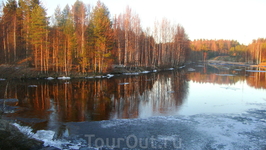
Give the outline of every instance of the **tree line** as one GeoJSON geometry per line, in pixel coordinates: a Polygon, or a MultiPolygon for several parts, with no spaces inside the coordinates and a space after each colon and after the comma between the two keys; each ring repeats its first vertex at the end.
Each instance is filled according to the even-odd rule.
{"type": "Polygon", "coordinates": [[[173,67],[181,65],[187,60],[190,49],[190,42],[184,28],[180,25],[172,24],[168,19],[163,19],[154,23],[154,27],[143,29],[139,15],[135,13],[128,6],[123,13],[111,18],[109,10],[102,2],[98,1],[94,8],[78,0],[71,6],[67,5],[62,9],[58,6],[55,11],[53,16],[48,17],[46,11],[40,0],[8,0],[2,4],[2,11],[0,15],[0,64],[21,64],[29,67],[33,67],[43,73],[47,73],[50,71],[59,72],[63,72],[67,75],[72,71],[84,73],[91,72],[100,73],[107,72],[114,66],[136,67],[136,66],[157,68],[158,67],[173,67]]]}
{"type": "Polygon", "coordinates": [[[257,40],[253,40],[251,44],[248,45],[248,53],[252,55],[250,55],[250,59],[253,63],[257,64],[264,63],[266,62],[266,38],[258,38],[257,40]]]}
{"type": "Polygon", "coordinates": [[[234,40],[226,40],[222,39],[218,40],[210,40],[202,39],[191,41],[190,48],[191,46],[191,59],[194,60],[205,60],[216,57],[217,56],[229,56],[234,57],[236,61],[244,62],[252,64],[259,64],[263,62],[266,62],[266,39],[262,38],[260,38],[256,40],[253,40],[251,44],[247,45],[240,44],[238,41],[234,40]]]}

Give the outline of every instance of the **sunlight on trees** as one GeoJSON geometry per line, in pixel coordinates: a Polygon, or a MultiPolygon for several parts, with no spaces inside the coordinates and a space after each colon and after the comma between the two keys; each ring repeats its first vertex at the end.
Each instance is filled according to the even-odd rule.
{"type": "Polygon", "coordinates": [[[234,40],[222,40],[224,39],[218,40],[209,40],[203,39],[191,41],[191,45],[190,46],[192,51],[191,52],[191,59],[196,61],[197,60],[204,60],[213,58],[217,56],[229,56],[233,57],[235,61],[244,62],[251,64],[259,64],[266,61],[266,39],[260,38],[258,40],[254,40],[252,41],[254,42],[247,46],[246,45],[242,45],[238,42],[234,40]]]}
{"type": "Polygon", "coordinates": [[[94,8],[78,0],[70,8],[69,4],[62,9],[58,6],[55,11],[53,17],[47,17],[46,11],[39,0],[7,0],[7,2],[2,4],[0,16],[0,64],[12,64],[22,65],[26,67],[33,67],[43,73],[53,72],[68,75],[72,72],[78,72],[85,74],[89,72],[100,73],[104,73],[110,71],[114,65],[127,68],[140,67],[153,68],[176,67],[184,64],[189,58],[192,60],[206,60],[221,55],[227,55],[235,57],[241,61],[251,62],[258,64],[266,61],[266,39],[261,39],[255,40],[249,46],[241,45],[236,41],[232,40],[198,40],[190,41],[183,26],[174,24],[165,18],[159,21],[155,21],[154,27],[143,29],[139,15],[128,6],[122,14],[110,18],[110,13],[107,7],[102,3],[99,0],[94,8]]]}

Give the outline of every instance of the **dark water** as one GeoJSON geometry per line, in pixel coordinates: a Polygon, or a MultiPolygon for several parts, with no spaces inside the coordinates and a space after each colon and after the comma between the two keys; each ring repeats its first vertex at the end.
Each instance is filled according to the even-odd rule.
{"type": "MultiPolygon", "coordinates": [[[[30,126],[35,132],[38,130],[50,130],[56,132],[58,136],[63,136],[66,128],[70,128],[74,131],[76,125],[80,128],[86,128],[79,123],[91,123],[90,126],[98,126],[98,121],[141,118],[144,119],[160,116],[166,117],[181,116],[187,116],[203,114],[209,115],[216,114],[238,114],[251,110],[259,109],[266,106],[266,74],[264,71],[260,72],[257,68],[252,68],[225,66],[210,66],[196,65],[180,70],[130,76],[118,76],[108,79],[95,79],[55,80],[24,80],[0,81],[0,99],[14,99],[7,104],[6,110],[13,113],[6,113],[4,118],[15,120],[20,124],[26,126],[30,126]],[[246,71],[248,70],[257,70],[255,71],[246,71]]],[[[81,129],[75,132],[82,132],[85,130],[81,129]]]]}
{"type": "MultiPolygon", "coordinates": [[[[184,70],[172,72],[154,73],[146,75],[116,77],[109,79],[83,80],[56,80],[48,81],[44,80],[10,81],[7,90],[7,98],[18,99],[19,101],[13,105],[19,106],[14,110],[17,111],[6,116],[28,124],[29,125],[34,125],[38,129],[49,129],[50,124],[65,122],[99,121],[102,120],[116,119],[135,118],[156,115],[167,115],[171,109],[177,111],[184,101],[187,94],[188,84],[186,74],[184,70]]],[[[6,85],[8,81],[1,81],[1,87],[2,87],[0,95],[4,95],[6,85]]]]}

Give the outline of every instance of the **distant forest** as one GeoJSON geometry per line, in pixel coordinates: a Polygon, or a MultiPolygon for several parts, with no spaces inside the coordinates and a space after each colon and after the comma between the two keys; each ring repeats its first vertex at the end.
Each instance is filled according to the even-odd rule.
{"type": "Polygon", "coordinates": [[[231,56],[235,60],[241,62],[245,62],[251,64],[259,64],[263,62],[266,62],[266,39],[260,38],[256,40],[253,40],[251,44],[247,45],[240,44],[238,41],[232,40],[208,40],[204,39],[196,40],[190,42],[191,54],[191,59],[194,60],[205,60],[218,56],[231,56]]]}
{"type": "Polygon", "coordinates": [[[262,39],[254,40],[252,44],[248,45],[240,45],[237,41],[231,40],[198,40],[190,41],[182,25],[174,24],[167,19],[163,19],[160,21],[155,21],[153,27],[143,29],[141,23],[139,15],[133,12],[130,7],[125,8],[125,12],[112,18],[111,19],[109,9],[99,0],[94,8],[78,0],[71,6],[67,5],[62,9],[58,6],[55,11],[53,16],[48,17],[45,9],[39,0],[8,0],[1,5],[0,20],[0,64],[12,65],[16,64],[34,68],[45,74],[50,71],[59,72],[65,72],[66,75],[73,71],[84,73],[88,72],[101,73],[110,71],[114,66],[141,67],[154,68],[175,67],[180,66],[190,59],[193,61],[204,60],[221,55],[229,55],[233,57],[239,57],[239,61],[251,62],[258,64],[266,60],[266,39],[262,39]]]}

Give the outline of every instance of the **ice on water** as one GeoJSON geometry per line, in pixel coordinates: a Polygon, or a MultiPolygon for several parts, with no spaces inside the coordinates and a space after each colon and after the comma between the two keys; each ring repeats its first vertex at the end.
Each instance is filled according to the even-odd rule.
{"type": "Polygon", "coordinates": [[[52,147],[61,148],[59,149],[63,148],[63,144],[64,145],[70,144],[71,143],[65,140],[60,140],[54,139],[55,132],[50,130],[39,130],[35,133],[32,132],[32,128],[26,126],[22,126],[16,123],[12,124],[14,125],[24,134],[31,138],[39,140],[44,142],[44,146],[48,146],[52,147]]]}

